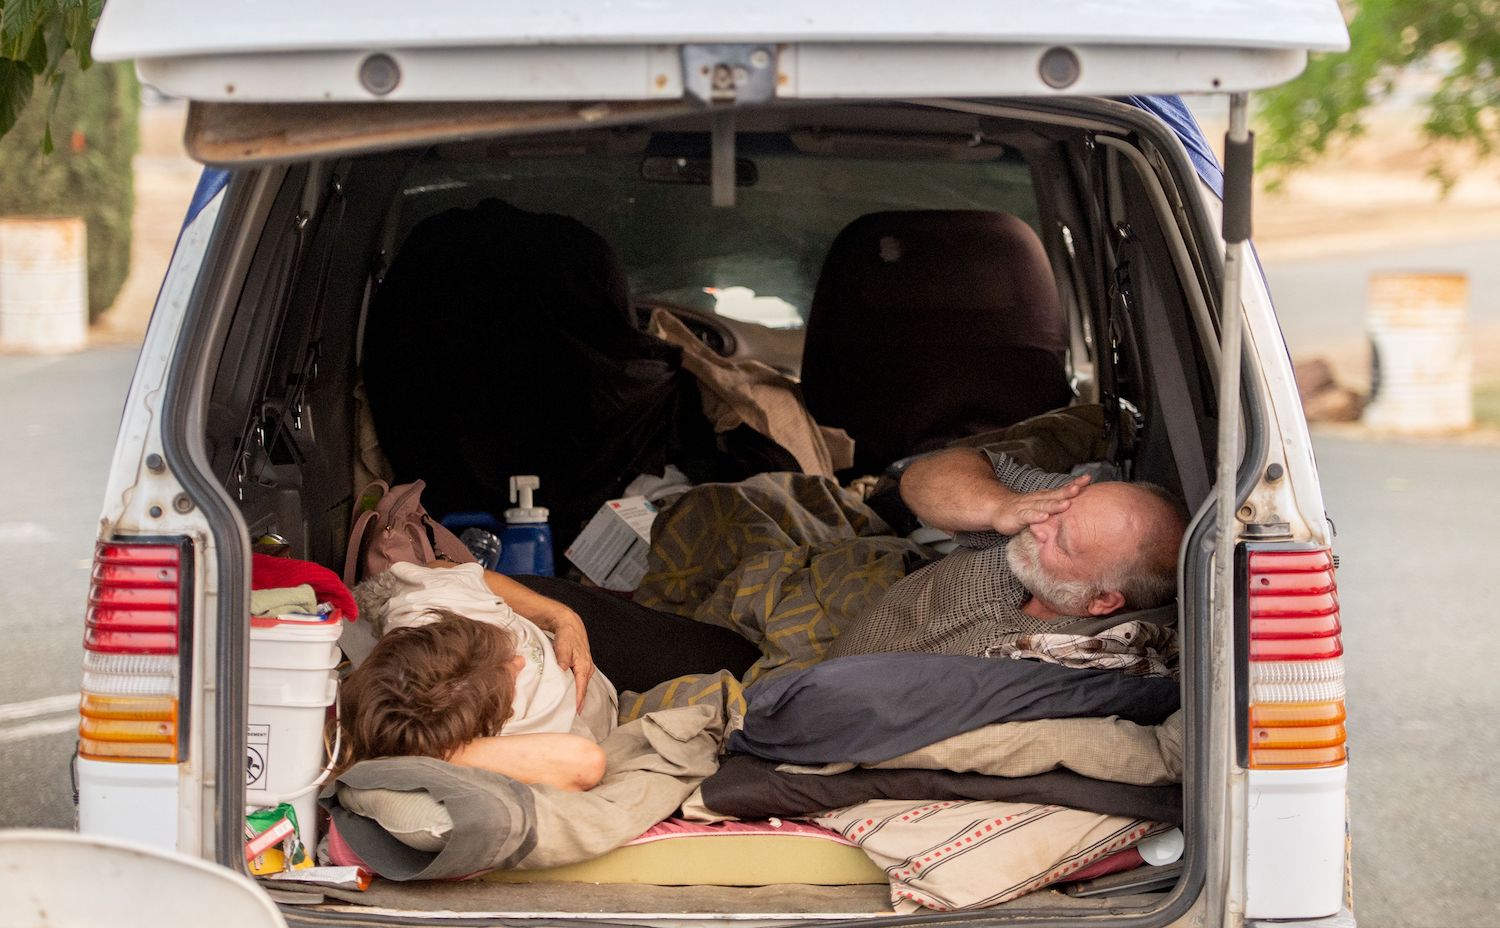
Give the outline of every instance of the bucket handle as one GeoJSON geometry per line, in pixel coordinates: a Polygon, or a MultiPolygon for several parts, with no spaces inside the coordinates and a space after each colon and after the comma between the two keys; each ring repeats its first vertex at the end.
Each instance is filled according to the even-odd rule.
{"type": "Polygon", "coordinates": [[[268,794],[260,804],[251,808],[273,807],[278,804],[298,799],[319,788],[327,779],[340,755],[342,737],[341,708],[336,694],[334,703],[335,711],[334,742],[329,752],[329,759],[315,779],[305,786],[292,791],[278,794],[268,794]]]}

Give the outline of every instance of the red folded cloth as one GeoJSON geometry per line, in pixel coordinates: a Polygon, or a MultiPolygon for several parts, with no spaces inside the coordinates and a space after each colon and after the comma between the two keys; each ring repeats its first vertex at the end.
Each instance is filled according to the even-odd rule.
{"type": "Polygon", "coordinates": [[[338,608],[349,621],[357,619],[358,609],[353,595],[334,571],[313,562],[252,553],[252,589],[277,589],[307,584],[312,587],[320,602],[327,602],[338,608]]]}

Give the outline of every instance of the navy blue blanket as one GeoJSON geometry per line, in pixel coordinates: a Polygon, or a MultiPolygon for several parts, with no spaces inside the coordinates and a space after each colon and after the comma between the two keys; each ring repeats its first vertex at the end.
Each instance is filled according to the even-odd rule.
{"type": "Polygon", "coordinates": [[[887,653],[834,658],[797,673],[774,678],[750,689],[744,729],[731,735],[729,750],[778,761],[802,764],[837,762],[876,763],[991,723],[1055,718],[1116,716],[1140,724],[1158,724],[1179,707],[1179,685],[1171,679],[1128,675],[1117,670],[1076,669],[1034,661],[918,653],[887,653]]]}
{"type": "Polygon", "coordinates": [[[1063,768],[1029,776],[1009,777],[941,770],[855,768],[844,773],[825,775],[782,772],[776,762],[738,753],[722,759],[718,770],[701,783],[702,805],[716,813],[746,819],[777,817],[801,817],[877,799],[941,801],[948,800],[987,800],[1033,804],[1047,804],[1180,825],[1182,821],[1182,791],[1180,785],[1144,786],[1093,779],[1063,768]]]}

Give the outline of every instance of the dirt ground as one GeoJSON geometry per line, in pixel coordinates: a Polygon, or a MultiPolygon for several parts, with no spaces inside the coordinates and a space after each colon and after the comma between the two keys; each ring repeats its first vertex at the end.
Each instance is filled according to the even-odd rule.
{"type": "MultiPolygon", "coordinates": [[[[1457,162],[1460,178],[1445,198],[1426,172],[1434,153],[1416,134],[1414,117],[1408,112],[1390,112],[1373,117],[1365,136],[1283,179],[1279,186],[1259,192],[1256,203],[1255,238],[1259,254],[1266,262],[1306,261],[1392,249],[1500,237],[1500,163],[1472,166],[1457,162]]],[[[94,340],[106,343],[140,340],[200,169],[181,152],[185,107],[179,103],[149,103],[141,109],[141,149],[135,158],[137,203],[131,272],[119,299],[95,328],[94,340]]],[[[1319,348],[1343,381],[1355,385],[1368,382],[1368,350],[1361,339],[1352,336],[1349,342],[1319,348]]],[[[1477,329],[1473,334],[1476,383],[1500,383],[1500,326],[1477,329]]],[[[1210,140],[1222,138],[1222,128],[1205,121],[1204,129],[1210,140]]]]}
{"type": "Polygon", "coordinates": [[[1361,139],[1339,147],[1315,163],[1284,177],[1276,188],[1260,192],[1255,217],[1255,241],[1262,258],[1308,260],[1328,256],[1500,236],[1500,163],[1475,164],[1473,160],[1453,155],[1451,165],[1456,181],[1447,194],[1427,172],[1444,153],[1423,142],[1416,129],[1416,115],[1404,110],[1375,116],[1361,139]]]}

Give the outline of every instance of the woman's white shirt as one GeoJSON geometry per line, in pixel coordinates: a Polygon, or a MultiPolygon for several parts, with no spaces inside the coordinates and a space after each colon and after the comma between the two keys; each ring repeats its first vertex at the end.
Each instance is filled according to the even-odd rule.
{"type": "Polygon", "coordinates": [[[397,563],[389,569],[400,584],[388,601],[384,627],[386,632],[396,628],[429,624],[437,620],[432,610],[445,610],[505,628],[514,638],[516,653],[526,659],[516,678],[512,714],[500,734],[576,733],[601,741],[615,725],[619,699],[613,685],[596,669],[589,683],[582,713],[578,711],[574,672],[559,665],[550,635],[513,609],[486,585],[482,566],[474,563],[447,568],[432,568],[410,563],[397,563]]]}

